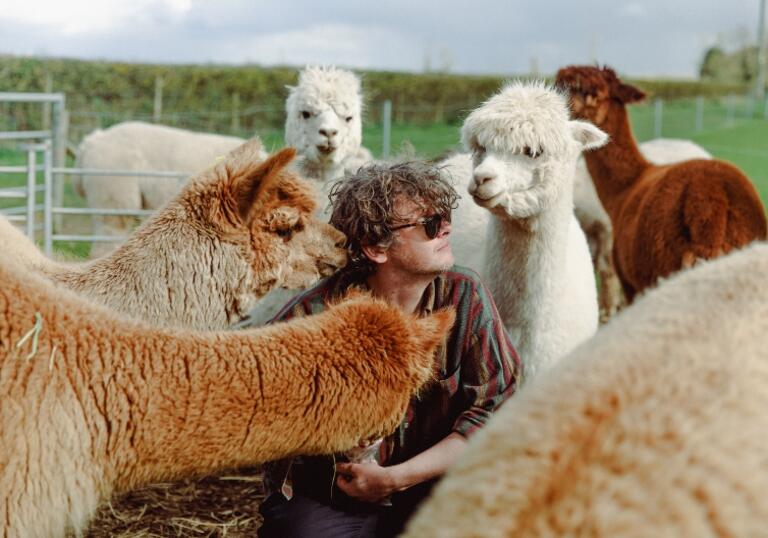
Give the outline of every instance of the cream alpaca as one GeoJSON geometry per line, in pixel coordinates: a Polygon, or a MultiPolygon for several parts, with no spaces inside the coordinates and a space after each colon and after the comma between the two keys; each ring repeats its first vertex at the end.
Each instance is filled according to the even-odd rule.
{"type": "Polygon", "coordinates": [[[284,169],[295,153],[289,148],[264,161],[259,161],[261,145],[255,140],[241,146],[212,168],[193,179],[180,194],[147,222],[112,254],[86,264],[66,265],[47,261],[41,268],[47,276],[80,294],[120,312],[161,325],[206,329],[220,329],[240,320],[267,291],[279,286],[295,288],[305,286],[332,272],[347,261],[343,234],[315,217],[314,190],[284,169]]]}
{"type": "Polygon", "coordinates": [[[500,314],[526,366],[526,377],[552,366],[556,361],[594,333],[598,323],[596,293],[591,261],[584,234],[573,216],[573,179],[575,163],[582,149],[590,149],[604,144],[607,138],[603,132],[586,122],[569,120],[567,102],[562,95],[542,84],[512,83],[469,115],[461,129],[464,146],[473,153],[474,171],[468,189],[476,203],[492,213],[485,241],[487,248],[483,274],[498,305],[500,314]]]}
{"type": "MultiPolygon", "coordinates": [[[[574,184],[574,213],[587,237],[596,272],[599,276],[600,284],[598,295],[602,319],[606,319],[613,315],[623,303],[621,286],[612,261],[612,227],[610,219],[599,199],[583,158],[578,159],[574,184]]],[[[638,148],[645,159],[657,165],[670,164],[691,159],[712,159],[711,155],[703,148],[690,140],[659,138],[640,143],[638,148]]]]}
{"type": "MultiPolygon", "coordinates": [[[[105,130],[96,130],[85,137],[78,148],[78,167],[103,170],[169,171],[193,174],[212,166],[217,159],[245,142],[242,138],[205,133],[197,133],[167,126],[132,121],[117,124],[105,130]]],[[[74,189],[87,199],[90,208],[138,209],[159,209],[180,190],[184,182],[174,178],[88,175],[83,177],[73,176],[74,189]]],[[[91,250],[91,257],[102,256],[119,245],[130,232],[135,221],[135,217],[93,216],[93,234],[98,235],[116,236],[118,240],[95,242],[91,250]]],[[[261,159],[267,155],[262,150],[261,159]]]]}
{"type": "Polygon", "coordinates": [[[300,72],[298,85],[290,88],[286,104],[285,141],[288,146],[294,147],[303,158],[300,162],[302,175],[318,182],[325,203],[321,207],[321,211],[327,203],[327,194],[332,183],[344,177],[345,172],[354,172],[362,165],[373,160],[370,152],[362,146],[362,100],[360,79],[352,72],[332,67],[308,67],[300,72]]]}
{"type": "MultiPolygon", "coordinates": [[[[361,146],[362,134],[362,98],[359,78],[351,72],[335,68],[309,67],[300,72],[298,86],[289,88],[290,92],[286,102],[285,140],[287,145],[295,147],[302,158],[296,160],[301,176],[317,184],[318,209],[322,219],[328,221],[330,216],[328,195],[333,184],[372,160],[370,152],[361,146]]],[[[281,307],[288,302],[294,293],[286,290],[276,289],[261,300],[250,314],[251,323],[264,324],[275,316],[281,307]]]]}
{"type": "Polygon", "coordinates": [[[404,534],[412,538],[585,536],[614,538],[648,536],[765,536],[768,517],[768,461],[765,454],[765,438],[768,426],[768,336],[768,244],[761,243],[680,273],[644,295],[554,368],[504,405],[474,439],[464,458],[446,476],[404,534]]]}
{"type": "Polygon", "coordinates": [[[113,314],[5,260],[0,265],[0,447],[0,533],[4,537],[63,536],[66,530],[82,531],[100,502],[113,494],[151,482],[208,473],[292,455],[331,453],[355,446],[360,439],[383,435],[393,430],[402,417],[412,394],[432,375],[433,354],[453,322],[453,312],[445,311],[421,319],[361,294],[316,316],[256,330],[203,333],[156,329],[113,314]]]}

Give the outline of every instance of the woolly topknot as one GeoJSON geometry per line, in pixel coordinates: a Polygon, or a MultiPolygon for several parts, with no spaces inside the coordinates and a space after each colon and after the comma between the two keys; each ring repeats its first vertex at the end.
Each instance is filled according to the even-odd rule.
{"type": "Polygon", "coordinates": [[[472,151],[476,146],[493,147],[504,151],[519,150],[526,146],[549,152],[561,152],[566,148],[566,142],[564,134],[568,132],[565,125],[569,120],[568,98],[563,93],[541,81],[528,82],[513,81],[505,85],[501,91],[490,98],[468,116],[462,128],[462,142],[467,150],[472,151]]]}

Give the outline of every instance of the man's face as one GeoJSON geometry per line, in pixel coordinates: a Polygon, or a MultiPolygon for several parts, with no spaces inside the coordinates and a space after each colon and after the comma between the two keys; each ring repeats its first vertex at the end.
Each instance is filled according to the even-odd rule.
{"type": "MultiPolygon", "coordinates": [[[[455,263],[449,239],[451,224],[444,219],[437,234],[432,240],[428,237],[423,225],[405,227],[395,231],[395,241],[387,250],[387,261],[404,272],[408,272],[418,275],[437,275],[449,269],[455,263]]],[[[401,198],[396,201],[395,207],[398,220],[392,224],[396,226],[415,222],[422,218],[433,215],[434,211],[424,210],[411,200],[401,198]]]]}

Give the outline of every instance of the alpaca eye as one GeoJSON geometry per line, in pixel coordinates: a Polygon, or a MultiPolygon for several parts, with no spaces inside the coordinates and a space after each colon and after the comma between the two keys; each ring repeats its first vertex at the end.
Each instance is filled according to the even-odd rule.
{"type": "Polygon", "coordinates": [[[347,123],[351,122],[353,118],[353,116],[347,116],[345,119],[347,123]]]}
{"type": "Polygon", "coordinates": [[[281,237],[286,241],[290,240],[293,234],[294,229],[290,228],[285,228],[287,229],[280,229],[276,230],[276,234],[281,237]]]}
{"type": "Polygon", "coordinates": [[[525,146],[523,149],[523,154],[528,157],[531,158],[537,158],[544,152],[541,149],[537,150],[532,149],[530,146],[525,146]]]}
{"type": "Polygon", "coordinates": [[[308,111],[304,110],[300,112],[303,119],[308,119],[311,117],[311,113],[308,111]]]}

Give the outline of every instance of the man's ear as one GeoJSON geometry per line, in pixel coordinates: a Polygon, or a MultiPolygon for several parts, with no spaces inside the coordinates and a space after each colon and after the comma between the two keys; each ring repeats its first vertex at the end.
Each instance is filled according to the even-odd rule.
{"type": "Polygon", "coordinates": [[[383,247],[376,245],[367,245],[361,247],[363,254],[371,261],[378,264],[384,263],[388,260],[387,249],[383,247]]]}

